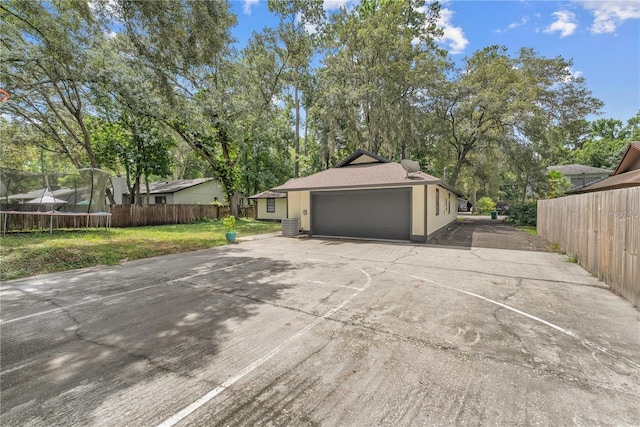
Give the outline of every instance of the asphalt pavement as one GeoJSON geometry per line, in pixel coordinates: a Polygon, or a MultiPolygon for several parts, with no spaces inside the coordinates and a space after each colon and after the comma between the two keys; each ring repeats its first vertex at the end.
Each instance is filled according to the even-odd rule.
{"type": "Polygon", "coordinates": [[[562,254],[540,252],[271,237],[218,248],[4,282],[0,283],[0,349],[1,357],[0,424],[4,426],[47,426],[300,425],[343,426],[388,425],[640,425],[640,312],[562,254]]]}

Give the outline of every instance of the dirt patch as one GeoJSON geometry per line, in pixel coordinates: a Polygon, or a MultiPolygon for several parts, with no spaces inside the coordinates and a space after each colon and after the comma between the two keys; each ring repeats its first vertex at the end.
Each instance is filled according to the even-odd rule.
{"type": "Polygon", "coordinates": [[[496,220],[492,220],[486,217],[466,217],[460,216],[458,221],[448,227],[447,231],[442,233],[429,241],[429,244],[462,247],[475,247],[516,250],[539,251],[543,252],[550,251],[550,245],[546,240],[538,236],[533,236],[500,218],[496,220]]]}

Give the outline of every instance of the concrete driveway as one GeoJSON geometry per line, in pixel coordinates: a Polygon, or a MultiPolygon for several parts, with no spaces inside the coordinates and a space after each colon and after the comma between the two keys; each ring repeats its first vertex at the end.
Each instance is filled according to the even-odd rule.
{"type": "Polygon", "coordinates": [[[277,237],[213,249],[131,262],[120,266],[94,268],[7,282],[1,284],[1,424],[5,426],[96,425],[104,426],[253,425],[625,425],[640,425],[640,312],[560,254],[473,248],[461,249],[394,244],[295,239],[277,237]]]}

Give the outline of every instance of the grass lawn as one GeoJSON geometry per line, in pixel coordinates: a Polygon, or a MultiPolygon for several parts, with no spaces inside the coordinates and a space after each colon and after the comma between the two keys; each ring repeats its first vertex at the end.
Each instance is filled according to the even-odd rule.
{"type": "MultiPolygon", "coordinates": [[[[125,260],[131,260],[227,245],[221,220],[214,221],[191,224],[145,227],[84,230],[60,230],[51,234],[47,232],[36,232],[9,234],[0,239],[0,277],[5,280],[98,265],[115,265],[125,260]]],[[[237,222],[236,227],[239,237],[281,231],[281,224],[277,222],[264,222],[242,219],[237,222]]]]}
{"type": "Polygon", "coordinates": [[[526,225],[528,226],[518,226],[518,228],[526,232],[530,235],[533,236],[537,236],[537,230],[536,226],[530,226],[526,225]]]}

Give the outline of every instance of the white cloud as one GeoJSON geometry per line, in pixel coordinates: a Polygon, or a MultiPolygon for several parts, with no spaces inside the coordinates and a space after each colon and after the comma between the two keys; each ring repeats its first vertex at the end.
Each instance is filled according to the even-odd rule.
{"type": "Polygon", "coordinates": [[[573,68],[569,67],[568,66],[567,71],[569,75],[565,81],[570,81],[570,78],[579,78],[582,76],[583,72],[578,70],[574,70],[573,68]]]}
{"type": "Polygon", "coordinates": [[[556,32],[560,32],[560,37],[562,38],[573,34],[576,30],[578,26],[575,22],[576,18],[575,14],[573,12],[565,11],[558,11],[551,14],[557,18],[551,25],[544,30],[545,33],[552,34],[556,32]]]}
{"type": "Polygon", "coordinates": [[[505,33],[509,31],[518,27],[523,26],[528,23],[530,19],[529,18],[528,16],[524,16],[520,21],[514,22],[508,25],[509,26],[505,29],[498,29],[493,32],[500,33],[505,33]]]}
{"type": "Polygon", "coordinates": [[[323,3],[323,7],[325,11],[333,10],[337,10],[341,8],[343,6],[348,6],[351,4],[355,3],[355,0],[324,0],[323,3]]]}
{"type": "Polygon", "coordinates": [[[440,39],[440,41],[448,45],[450,53],[455,55],[463,52],[469,42],[467,40],[461,27],[454,26],[451,22],[454,12],[446,8],[440,9],[440,15],[437,26],[443,29],[443,35],[440,39]]]}
{"type": "Polygon", "coordinates": [[[508,26],[508,29],[513,29],[526,24],[529,20],[529,18],[525,16],[525,17],[522,18],[521,21],[512,23],[508,26]]]}
{"type": "Polygon", "coordinates": [[[258,4],[259,0],[244,0],[244,2],[243,13],[247,15],[251,15],[251,9],[258,4]]]}
{"type": "Polygon", "coordinates": [[[634,19],[640,19],[640,2],[636,1],[612,1],[583,1],[582,4],[585,9],[592,11],[594,18],[591,28],[591,32],[595,34],[608,33],[614,32],[625,20],[634,19]]]}

